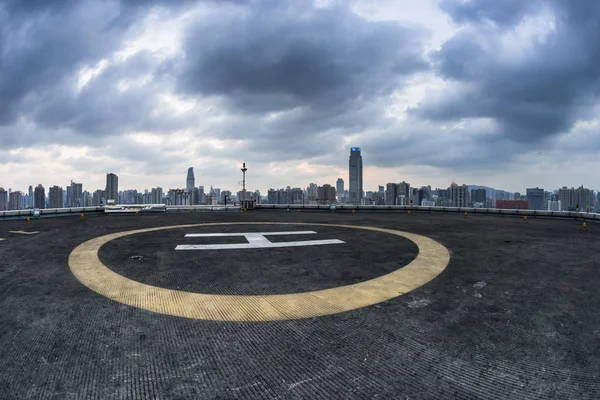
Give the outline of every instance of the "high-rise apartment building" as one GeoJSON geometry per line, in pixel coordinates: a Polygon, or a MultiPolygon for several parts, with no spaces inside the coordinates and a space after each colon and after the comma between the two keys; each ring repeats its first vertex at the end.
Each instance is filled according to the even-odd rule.
{"type": "Polygon", "coordinates": [[[56,185],[50,188],[49,189],[49,208],[63,208],[64,205],[63,200],[63,189],[60,187],[56,185]]]}
{"type": "Polygon", "coordinates": [[[399,183],[397,187],[397,196],[405,196],[407,199],[410,195],[410,191],[411,187],[410,184],[404,181],[403,181],[399,183]]]}
{"type": "Polygon", "coordinates": [[[9,192],[9,209],[12,210],[18,210],[23,208],[22,205],[22,201],[23,193],[20,191],[11,192],[13,191],[9,192]]]}
{"type": "Polygon", "coordinates": [[[104,191],[100,189],[98,189],[93,193],[92,200],[92,206],[100,206],[101,204],[104,205],[104,191]]]}
{"type": "Polygon", "coordinates": [[[0,211],[4,211],[8,210],[8,192],[2,187],[0,187],[0,211]]]}
{"type": "Polygon", "coordinates": [[[118,176],[113,173],[108,173],[106,177],[106,183],[105,196],[107,201],[110,200],[118,201],[119,199],[118,194],[119,196],[118,187],[118,176]]]}
{"type": "Polygon", "coordinates": [[[469,195],[468,186],[463,184],[464,185],[459,186],[453,181],[449,188],[450,198],[454,207],[468,207],[469,203],[469,195]]]}
{"type": "Polygon", "coordinates": [[[580,211],[586,212],[591,209],[591,205],[590,201],[591,197],[590,193],[590,189],[586,188],[585,189],[583,185],[575,190],[575,194],[576,208],[578,207],[580,211]]]}
{"type": "Polygon", "coordinates": [[[46,204],[45,197],[45,188],[40,184],[38,184],[34,191],[34,207],[40,209],[45,209],[46,204]]]}
{"type": "Polygon", "coordinates": [[[193,167],[189,167],[188,170],[186,180],[186,190],[189,191],[190,191],[195,188],[195,178],[193,170],[193,167]]]}
{"type": "Polygon", "coordinates": [[[73,207],[83,207],[83,194],[82,183],[76,183],[72,181],[71,180],[70,189],[70,206],[73,207]]]}
{"type": "Polygon", "coordinates": [[[151,200],[153,204],[162,204],[163,202],[163,190],[160,186],[156,188],[152,188],[151,191],[151,200]]]}
{"type": "Polygon", "coordinates": [[[343,201],[344,187],[344,182],[342,178],[338,178],[336,182],[336,190],[339,203],[343,201]]]}
{"type": "Polygon", "coordinates": [[[319,186],[318,188],[317,201],[318,204],[330,204],[335,203],[336,192],[335,188],[328,184],[324,184],[323,186],[319,186]]]}
{"type": "Polygon", "coordinates": [[[361,151],[360,147],[352,147],[350,152],[349,163],[349,203],[354,204],[361,204],[363,193],[363,165],[361,151]]]}
{"type": "Polygon", "coordinates": [[[543,210],[547,208],[547,204],[545,204],[545,194],[544,189],[537,188],[530,188],[526,189],[526,198],[529,204],[529,208],[533,210],[543,210]]]}
{"type": "Polygon", "coordinates": [[[396,200],[398,196],[398,184],[392,183],[387,183],[386,185],[385,198],[385,204],[388,205],[396,205],[396,200]]]}

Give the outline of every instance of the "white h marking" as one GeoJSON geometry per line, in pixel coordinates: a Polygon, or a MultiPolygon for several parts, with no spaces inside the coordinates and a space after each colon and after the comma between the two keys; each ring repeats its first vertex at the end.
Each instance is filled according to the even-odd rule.
{"type": "Polygon", "coordinates": [[[302,241],[280,242],[274,243],[269,241],[265,236],[286,235],[313,234],[318,233],[314,231],[286,231],[284,232],[263,232],[241,233],[219,233],[197,234],[186,234],[185,237],[245,237],[248,243],[200,245],[180,245],[176,246],[175,250],[203,250],[226,249],[243,249],[266,248],[275,248],[318,245],[335,244],[343,244],[343,241],[336,239],[302,241]]]}

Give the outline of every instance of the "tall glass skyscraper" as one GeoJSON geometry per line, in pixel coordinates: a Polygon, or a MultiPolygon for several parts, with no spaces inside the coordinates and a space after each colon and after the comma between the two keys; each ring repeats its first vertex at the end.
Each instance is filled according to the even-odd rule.
{"type": "Polygon", "coordinates": [[[118,193],[119,195],[118,188],[118,176],[113,173],[108,173],[106,177],[106,185],[105,196],[106,200],[113,200],[118,203],[119,198],[118,193]]]}
{"type": "Polygon", "coordinates": [[[187,174],[186,181],[186,191],[190,191],[194,189],[195,187],[195,178],[193,170],[193,167],[189,167],[187,174]]]}
{"type": "Polygon", "coordinates": [[[350,204],[361,204],[363,193],[363,171],[361,151],[360,147],[352,147],[350,152],[349,163],[349,198],[348,200],[350,204]]]}

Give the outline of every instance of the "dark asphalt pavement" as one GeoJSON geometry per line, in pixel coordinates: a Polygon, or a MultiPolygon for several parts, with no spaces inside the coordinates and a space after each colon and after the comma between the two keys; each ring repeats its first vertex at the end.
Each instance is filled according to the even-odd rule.
{"type": "MultiPolygon", "coordinates": [[[[309,213],[256,211],[244,213],[204,213],[145,215],[89,215],[83,221],[74,217],[21,221],[0,221],[0,282],[0,399],[318,399],[325,398],[348,399],[596,399],[600,397],[600,267],[597,249],[600,242],[600,224],[589,223],[585,233],[579,221],[506,217],[413,213],[309,213]],[[69,270],[68,255],[78,244],[104,234],[149,227],[210,222],[303,222],[359,225],[395,229],[424,235],[441,243],[451,251],[450,265],[437,277],[414,291],[383,303],[339,314],[298,320],[241,323],[195,320],[158,314],[112,301],[86,288],[69,270]],[[10,231],[39,231],[29,235],[10,231]]],[[[100,258],[110,269],[128,278],[155,286],[201,293],[244,295],[293,293],[330,288],[368,280],[401,268],[417,256],[417,247],[409,240],[376,232],[291,224],[208,227],[166,230],[123,237],[101,247],[100,258]],[[272,241],[340,239],[346,244],[289,248],[204,251],[174,251],[178,244],[242,243],[244,238],[184,238],[185,233],[278,231],[283,230],[314,230],[318,234],[268,238],[272,241]]]]}

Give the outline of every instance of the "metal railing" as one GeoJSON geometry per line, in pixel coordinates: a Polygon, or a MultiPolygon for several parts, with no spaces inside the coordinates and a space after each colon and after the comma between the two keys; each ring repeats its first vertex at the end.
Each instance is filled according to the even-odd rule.
{"type": "Polygon", "coordinates": [[[410,210],[412,212],[440,212],[455,213],[482,214],[542,217],[570,218],[579,219],[600,220],[600,213],[593,213],[569,211],[524,210],[516,209],[472,208],[474,207],[440,207],[418,206],[369,205],[349,205],[345,204],[332,206],[328,205],[276,204],[258,204],[254,206],[256,210],[288,210],[293,211],[297,210],[310,211],[323,211],[346,212],[358,211],[369,212],[406,212],[410,210]]]}
{"type": "MultiPolygon", "coordinates": [[[[408,212],[424,212],[435,213],[440,212],[453,213],[486,214],[495,215],[568,218],[577,219],[596,220],[600,221],[600,213],[594,213],[567,211],[526,210],[512,209],[475,208],[467,207],[430,207],[424,206],[350,205],[336,205],[268,204],[256,204],[254,210],[305,211],[328,212],[408,212]]],[[[10,219],[32,217],[38,217],[34,212],[39,212],[39,217],[67,216],[82,213],[136,213],[161,212],[166,213],[205,212],[242,211],[242,206],[220,205],[170,206],[162,205],[111,205],[104,207],[75,207],[71,208],[35,209],[0,211],[0,219],[10,219]]]]}

